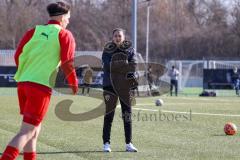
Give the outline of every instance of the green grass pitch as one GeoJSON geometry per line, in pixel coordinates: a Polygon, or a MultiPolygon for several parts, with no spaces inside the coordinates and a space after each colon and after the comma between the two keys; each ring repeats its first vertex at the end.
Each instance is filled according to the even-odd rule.
{"type": "MultiPolygon", "coordinates": [[[[79,122],[69,122],[58,119],[55,114],[55,107],[58,102],[67,98],[74,101],[71,111],[75,114],[93,109],[98,104],[102,101],[84,96],[53,96],[51,102],[48,114],[44,121],[40,137],[38,143],[38,160],[112,160],[186,160],[240,160],[240,133],[233,136],[226,136],[223,131],[224,124],[230,121],[240,127],[240,97],[230,96],[226,97],[204,98],[193,95],[189,96],[181,95],[178,97],[171,97],[167,96],[146,98],[137,98],[137,105],[133,107],[133,143],[140,151],[136,153],[125,153],[123,123],[120,117],[120,109],[117,108],[112,128],[111,143],[112,153],[102,153],[102,134],[103,116],[89,121],[79,122]],[[158,98],[164,99],[164,105],[160,107],[155,106],[154,101],[158,98]]],[[[8,96],[0,96],[0,154],[4,150],[5,146],[18,130],[21,122],[21,118],[18,113],[18,102],[16,94],[8,96]]],[[[4,89],[0,93],[7,93],[8,91],[4,89]]],[[[21,155],[18,160],[22,159],[21,155]]]]}

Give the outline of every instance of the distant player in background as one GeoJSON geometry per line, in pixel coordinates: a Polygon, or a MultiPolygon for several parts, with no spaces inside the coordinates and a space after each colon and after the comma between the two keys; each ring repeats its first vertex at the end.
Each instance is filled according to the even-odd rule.
{"type": "Polygon", "coordinates": [[[87,88],[87,94],[89,94],[90,90],[90,85],[92,84],[93,72],[93,71],[90,66],[86,66],[88,67],[84,69],[83,74],[83,80],[84,82],[82,90],[82,94],[84,94],[85,88],[87,88]]]}
{"type": "Polygon", "coordinates": [[[235,66],[232,72],[231,77],[231,78],[233,86],[234,90],[235,88],[236,94],[237,95],[239,96],[240,80],[240,73],[238,72],[238,68],[236,67],[235,66]]]}
{"type": "Polygon", "coordinates": [[[180,74],[179,71],[174,67],[176,66],[171,66],[173,67],[169,70],[168,75],[170,78],[170,94],[172,97],[173,90],[173,86],[175,89],[175,96],[178,96],[178,78],[180,74]]]}
{"type": "Polygon", "coordinates": [[[150,65],[147,70],[147,79],[150,91],[150,94],[149,95],[153,94],[152,93],[153,79],[152,68],[150,65]]]}
{"type": "Polygon", "coordinates": [[[36,160],[36,150],[37,140],[41,127],[41,123],[44,118],[49,106],[50,99],[55,80],[52,76],[61,62],[61,67],[67,78],[68,82],[71,86],[73,94],[77,93],[78,89],[76,73],[73,66],[73,62],[75,47],[75,41],[70,31],[65,29],[69,23],[70,13],[70,7],[67,3],[60,2],[48,4],[47,10],[51,20],[45,25],[38,25],[33,29],[29,30],[22,39],[15,53],[15,60],[17,67],[17,71],[14,79],[17,81],[17,87],[20,110],[20,114],[23,116],[22,125],[19,132],[17,134],[10,142],[3,153],[0,160],[15,160],[18,156],[20,151],[23,151],[24,160],[36,160]]]}

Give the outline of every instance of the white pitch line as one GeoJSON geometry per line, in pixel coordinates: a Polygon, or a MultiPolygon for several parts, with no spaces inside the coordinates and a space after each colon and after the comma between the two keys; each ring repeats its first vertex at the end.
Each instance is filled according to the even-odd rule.
{"type": "Polygon", "coordinates": [[[233,102],[233,101],[238,103],[240,100],[240,99],[236,99],[239,97],[235,97],[237,98],[233,100],[232,99],[228,100],[230,99],[214,99],[217,97],[211,97],[207,98],[201,97],[181,97],[181,99],[188,100],[192,100],[192,101],[196,100],[205,101],[211,101],[215,100],[223,102],[233,102]]]}
{"type": "MultiPolygon", "coordinates": [[[[136,104],[136,106],[155,106],[155,104],[153,103],[146,103],[142,104],[136,104]]],[[[179,106],[179,104],[183,105],[190,104],[188,103],[180,102],[182,103],[177,103],[179,106]]],[[[169,105],[176,105],[176,103],[166,103],[169,105]]],[[[206,104],[206,103],[205,102],[205,104],[206,104]]]]}
{"type": "Polygon", "coordinates": [[[152,103],[146,103],[142,104],[136,104],[136,106],[154,106],[156,104],[152,103]]]}
{"type": "MultiPolygon", "coordinates": [[[[165,113],[172,113],[185,114],[189,114],[191,113],[192,115],[196,115],[211,116],[216,116],[231,117],[240,117],[240,115],[226,114],[220,114],[210,113],[206,113],[190,112],[182,112],[178,111],[162,110],[151,109],[139,108],[134,107],[131,109],[135,110],[148,111],[156,112],[160,112],[158,111],[165,113]]],[[[120,108],[120,105],[118,105],[117,108],[120,108]]]]}
{"type": "Polygon", "coordinates": [[[155,112],[162,111],[162,110],[148,109],[140,108],[135,108],[135,107],[131,109],[135,110],[139,110],[146,111],[151,111],[155,112]]]}

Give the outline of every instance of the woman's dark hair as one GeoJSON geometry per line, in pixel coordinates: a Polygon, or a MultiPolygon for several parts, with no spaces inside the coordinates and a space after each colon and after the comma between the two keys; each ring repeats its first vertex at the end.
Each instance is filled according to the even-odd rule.
{"type": "Polygon", "coordinates": [[[124,29],[120,28],[115,28],[112,33],[113,36],[115,32],[123,32],[124,34],[124,36],[126,31],[124,29]]]}
{"type": "Polygon", "coordinates": [[[54,16],[58,16],[61,15],[66,14],[68,13],[70,9],[70,5],[64,2],[55,2],[57,3],[52,3],[47,6],[47,10],[50,17],[54,16]]]}

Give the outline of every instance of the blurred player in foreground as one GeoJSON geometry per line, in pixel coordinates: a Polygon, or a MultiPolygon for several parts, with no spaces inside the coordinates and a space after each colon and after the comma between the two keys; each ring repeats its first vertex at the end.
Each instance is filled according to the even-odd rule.
{"type": "Polygon", "coordinates": [[[69,23],[70,13],[70,7],[67,3],[59,2],[48,4],[47,9],[50,19],[46,25],[38,25],[33,29],[29,30],[22,39],[15,53],[15,61],[18,68],[14,79],[17,81],[17,87],[20,110],[20,114],[23,116],[22,125],[20,130],[7,146],[0,160],[15,160],[18,156],[20,151],[23,151],[24,160],[36,160],[36,148],[37,140],[41,127],[41,123],[44,118],[48,108],[53,87],[55,83],[54,73],[61,62],[61,67],[67,78],[68,82],[72,89],[73,94],[76,94],[78,90],[76,73],[73,66],[73,60],[75,48],[75,41],[70,31],[65,29],[69,23]]]}

